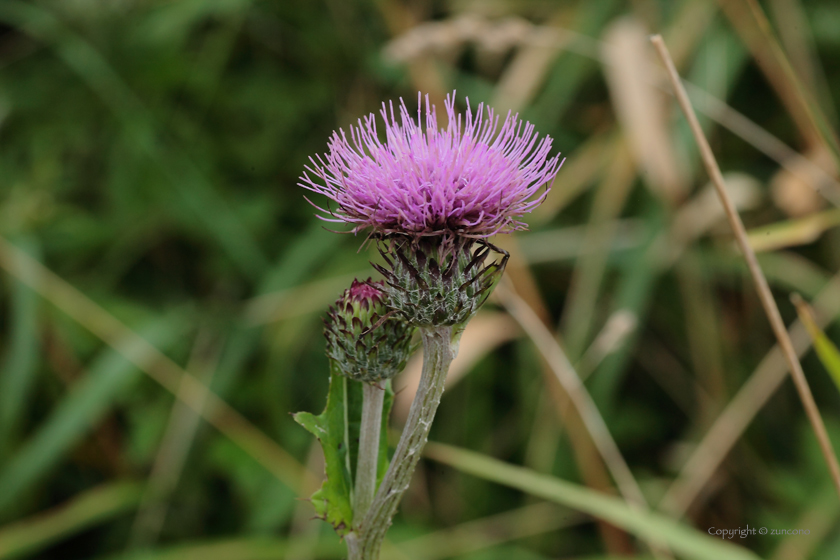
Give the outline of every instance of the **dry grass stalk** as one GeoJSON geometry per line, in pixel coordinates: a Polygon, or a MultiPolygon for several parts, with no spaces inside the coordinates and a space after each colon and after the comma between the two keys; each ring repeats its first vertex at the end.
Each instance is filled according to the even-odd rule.
{"type": "Polygon", "coordinates": [[[364,272],[342,275],[313,281],[286,289],[268,293],[251,298],[243,307],[241,317],[244,323],[250,326],[257,326],[280,321],[292,317],[311,312],[320,312],[334,301],[335,294],[341,292],[354,278],[363,277],[364,272]]]}
{"type": "Polygon", "coordinates": [[[553,319],[548,307],[543,298],[542,292],[535,279],[529,263],[525,257],[520,245],[520,235],[509,235],[497,240],[497,245],[508,252],[510,256],[505,271],[505,276],[515,290],[529,305],[547,327],[553,328],[553,319]]]}
{"type": "Polygon", "coordinates": [[[692,83],[683,81],[684,86],[688,89],[691,99],[704,114],[776,162],[784,169],[836,206],[840,206],[840,184],[835,177],[809,158],[797,152],[763,128],[720,100],[692,83]]]}
{"type": "MultiPolygon", "coordinates": [[[[532,37],[526,41],[524,36],[513,36],[509,30],[521,29],[528,30],[527,23],[520,20],[511,19],[498,30],[503,33],[495,35],[503,40],[496,45],[506,48],[510,47],[505,41],[514,38],[521,44],[516,50],[511,61],[507,64],[494,90],[491,105],[502,113],[509,111],[518,112],[527,106],[539,92],[556,58],[570,38],[556,40],[556,31],[551,25],[535,26],[532,30],[532,37]]],[[[561,10],[552,20],[561,21],[568,18],[565,10],[561,10]]]]}
{"type": "Polygon", "coordinates": [[[840,165],[840,139],[833,128],[829,126],[825,115],[811,93],[805,88],[784,51],[775,36],[769,21],[763,9],[757,0],[742,0],[748,7],[767,51],[771,54],[786,78],[783,86],[791,89],[796,99],[809,122],[818,135],[818,143],[823,143],[829,150],[840,165]]]}
{"type": "Polygon", "coordinates": [[[600,133],[589,137],[584,144],[575,150],[575,157],[567,160],[560,169],[554,184],[563,185],[563,189],[557,188],[550,191],[542,205],[535,209],[530,219],[530,224],[545,223],[551,220],[579,195],[585,191],[603,172],[605,167],[604,162],[612,160],[619,151],[623,149],[620,135],[600,133]]]}
{"type": "Polygon", "coordinates": [[[678,101],[689,122],[692,132],[699,147],[704,164],[723,204],[737,241],[746,261],[762,304],[782,350],[790,372],[829,469],[833,481],[837,491],[840,496],[840,468],[830,440],[793,345],[787,331],[767,282],[749,242],[744,226],[734,205],[728,196],[722,175],[713,153],[704,134],[662,37],[658,35],[651,38],[666,68],[678,101]]]}

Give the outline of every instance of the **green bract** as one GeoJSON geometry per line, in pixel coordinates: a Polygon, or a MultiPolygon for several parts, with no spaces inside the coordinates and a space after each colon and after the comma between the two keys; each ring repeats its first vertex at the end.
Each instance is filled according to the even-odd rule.
{"type": "Polygon", "coordinates": [[[438,237],[414,238],[390,236],[380,240],[379,249],[388,266],[373,265],[386,279],[390,306],[395,310],[409,323],[416,326],[449,326],[463,324],[473,316],[488,297],[504,270],[509,254],[484,240],[464,237],[438,237]],[[491,256],[499,258],[486,264],[487,258],[491,256]]]}
{"type": "Polygon", "coordinates": [[[334,362],[340,373],[354,380],[374,383],[391,378],[403,370],[410,354],[410,346],[413,327],[392,312],[386,304],[387,296],[382,282],[373,282],[369,279],[366,283],[355,280],[331,308],[326,323],[327,355],[334,362]]]}

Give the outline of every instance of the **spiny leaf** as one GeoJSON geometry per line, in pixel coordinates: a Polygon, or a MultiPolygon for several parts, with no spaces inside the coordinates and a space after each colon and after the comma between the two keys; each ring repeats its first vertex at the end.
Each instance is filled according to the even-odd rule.
{"type": "Polygon", "coordinates": [[[349,469],[347,434],[345,427],[346,393],[355,383],[347,383],[346,378],[331,372],[329,390],[326,407],[323,413],[317,416],[307,412],[301,412],[294,415],[295,420],[319,440],[324,452],[326,478],[321,488],[313,494],[311,500],[318,516],[331,524],[339,535],[344,536],[352,527],[352,474],[349,469]]]}
{"type": "MultiPolygon", "coordinates": [[[[337,368],[331,364],[330,386],[325,410],[318,416],[305,412],[296,413],[293,418],[302,426],[318,438],[324,451],[326,479],[321,488],[313,494],[311,500],[318,516],[331,524],[341,537],[352,531],[352,495],[359,445],[363,392],[361,383],[349,379],[339,374],[337,368]]],[[[378,471],[378,483],[382,479],[389,463],[387,438],[388,422],[394,394],[388,381],[385,388],[378,471]]]]}

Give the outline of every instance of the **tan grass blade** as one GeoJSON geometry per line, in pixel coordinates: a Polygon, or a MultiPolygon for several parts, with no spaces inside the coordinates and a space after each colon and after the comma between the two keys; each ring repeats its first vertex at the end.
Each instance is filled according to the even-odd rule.
{"type": "MultiPolygon", "coordinates": [[[[610,493],[615,491],[606,467],[598,453],[591,436],[576,410],[570,406],[570,397],[546,361],[541,359],[541,368],[547,396],[568,432],[578,470],[585,484],[591,488],[610,493]]],[[[509,251],[510,257],[504,279],[529,307],[547,329],[552,329],[552,321],[535,281],[520,249],[517,236],[506,236],[501,246],[509,251]]],[[[607,551],[619,555],[628,553],[633,549],[628,534],[602,520],[597,520],[598,528],[607,551]]],[[[543,437],[552,424],[546,429],[531,435],[543,437]]]]}
{"type": "MultiPolygon", "coordinates": [[[[697,192],[691,199],[687,201],[676,211],[671,227],[671,232],[674,238],[683,244],[687,245],[703,236],[725,220],[725,212],[712,184],[708,183],[697,192]]],[[[762,200],[762,189],[758,180],[751,176],[742,173],[734,172],[723,175],[727,191],[736,208],[740,210],[750,210],[758,207],[762,200]]]]}
{"type": "MultiPolygon", "coordinates": [[[[689,82],[684,82],[698,110],[769,157],[816,190],[835,205],[840,206],[840,182],[754,122],[719,99],[689,82]]],[[[411,29],[394,39],[385,49],[385,54],[397,62],[410,63],[415,60],[433,55],[435,41],[428,38],[440,33],[438,26],[445,26],[446,22],[438,22],[411,29]]],[[[695,23],[707,21],[712,13],[704,0],[696,0],[686,6],[685,10],[676,20],[674,29],[666,34],[675,41],[678,62],[691,53],[691,33],[684,33],[687,27],[693,32],[703,30],[695,23]]],[[[602,55],[603,46],[600,41],[565,28],[551,27],[549,31],[553,30],[555,42],[567,51],[597,60],[604,64],[611,64],[602,55]]],[[[539,36],[542,43],[545,39],[543,33],[535,33],[533,24],[525,23],[514,38],[519,46],[527,45],[533,37],[539,36]]],[[[508,22],[503,20],[495,26],[481,26],[490,37],[499,28],[507,26],[508,22]]],[[[447,32],[443,33],[450,41],[462,42],[470,38],[447,32]]],[[[553,207],[550,195],[544,215],[552,215],[549,210],[553,207]]],[[[543,214],[538,210],[536,220],[543,214]]],[[[665,87],[657,80],[657,87],[665,87]]]]}
{"type": "Polygon", "coordinates": [[[722,101],[690,82],[684,82],[692,102],[706,115],[778,163],[781,167],[816,191],[827,200],[836,206],[840,206],[840,182],[823,168],[813,162],[807,157],[797,152],[751,120],[722,101]]]}
{"type": "Polygon", "coordinates": [[[343,275],[314,281],[288,289],[257,296],[246,302],[242,314],[243,321],[248,325],[255,326],[276,322],[287,318],[317,311],[322,311],[329,305],[334,302],[336,297],[356,278],[365,278],[370,275],[369,271],[361,271],[356,274],[343,275]]]}
{"type": "Polygon", "coordinates": [[[742,0],[748,7],[753,20],[759,32],[760,39],[763,43],[764,48],[769,52],[785,79],[781,86],[792,90],[791,95],[799,105],[810,125],[815,130],[818,137],[817,141],[825,145],[835,158],[835,162],[840,168],[840,139],[835,131],[830,125],[826,116],[809,91],[805,88],[776,38],[765,13],[757,0],[742,0]]]}
{"type": "MultiPolygon", "coordinates": [[[[528,305],[503,281],[495,290],[495,295],[531,339],[562,385],[583,422],[614,480],[620,493],[632,507],[641,511],[648,511],[647,502],[595,404],[579,377],[551,333],[528,305]]],[[[654,551],[660,548],[659,543],[651,543],[651,547],[654,551]]]]}
{"type": "Polygon", "coordinates": [[[600,133],[591,137],[581,146],[575,150],[574,157],[566,160],[556,176],[554,184],[561,188],[553,188],[546,197],[543,203],[532,213],[529,222],[533,224],[548,222],[568,205],[573,200],[587,189],[601,174],[605,168],[604,163],[611,160],[621,148],[621,135],[600,133]]]}
{"type": "Polygon", "coordinates": [[[753,229],[748,232],[749,242],[755,252],[773,251],[790,247],[808,244],[812,243],[820,238],[824,232],[834,227],[840,226],[840,209],[834,209],[793,220],[788,220],[753,229]]]}
{"type": "Polygon", "coordinates": [[[687,182],[673,150],[674,143],[669,129],[670,103],[665,94],[650,84],[655,83],[655,71],[644,27],[634,19],[623,18],[607,27],[602,44],[602,59],[606,61],[604,71],[617,118],[637,166],[652,190],[673,206],[677,204],[686,196],[688,189],[687,182]]]}

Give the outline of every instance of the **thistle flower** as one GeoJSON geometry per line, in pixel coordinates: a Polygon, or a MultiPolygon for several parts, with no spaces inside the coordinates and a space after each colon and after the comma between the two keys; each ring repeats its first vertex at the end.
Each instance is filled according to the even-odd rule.
{"type": "Polygon", "coordinates": [[[402,371],[410,354],[410,343],[413,329],[403,321],[389,315],[388,296],[383,282],[360,282],[354,279],[350,288],[346,290],[330,309],[326,323],[327,355],[335,362],[342,374],[354,380],[375,383],[392,377],[402,371]]]}
{"type": "Polygon", "coordinates": [[[438,128],[435,109],[426,95],[424,120],[420,94],[415,121],[402,101],[396,116],[393,104],[383,105],[381,112],[385,125],[385,141],[380,141],[374,114],[358,121],[358,126],[350,128],[349,138],[343,130],[334,133],[329,142],[329,153],[311,160],[298,185],[327,197],[337,204],[336,210],[320,208],[323,221],[349,223],[354,233],[370,227],[376,235],[405,234],[415,237],[431,236],[484,238],[526,227],[518,218],[532,210],[542,202],[560,165],[559,155],[549,158],[552,139],[546,136],[539,141],[534,126],[509,113],[499,128],[499,116],[481,103],[474,114],[468,103],[465,115],[455,113],[454,94],[446,97],[447,129],[438,128]]]}
{"type": "Polygon", "coordinates": [[[468,103],[465,115],[455,113],[454,94],[446,97],[447,127],[439,130],[434,107],[426,96],[424,121],[422,98],[418,95],[416,121],[401,102],[398,117],[391,103],[380,112],[385,123],[384,142],[378,135],[375,115],[370,115],[350,129],[350,140],[342,129],[330,138],[328,155],[312,159],[298,185],[330,198],[338,209],[321,209],[323,220],[349,224],[355,233],[370,227],[386,265],[373,265],[385,278],[385,283],[355,282],[331,308],[326,330],[328,354],[343,375],[365,382],[353,514],[359,511],[364,518],[353,522],[354,531],[346,536],[350,559],[378,558],[379,547],[425,444],[464,325],[485,301],[503,272],[509,254],[486,241],[492,235],[526,228],[519,218],[541,204],[561,163],[558,155],[550,158],[551,138],[539,139],[532,125],[509,113],[499,128],[500,119],[481,103],[474,114],[468,103]],[[419,329],[425,346],[422,378],[392,462],[376,490],[381,438],[382,396],[373,384],[397,374],[406,364],[413,327],[419,329]]]}

